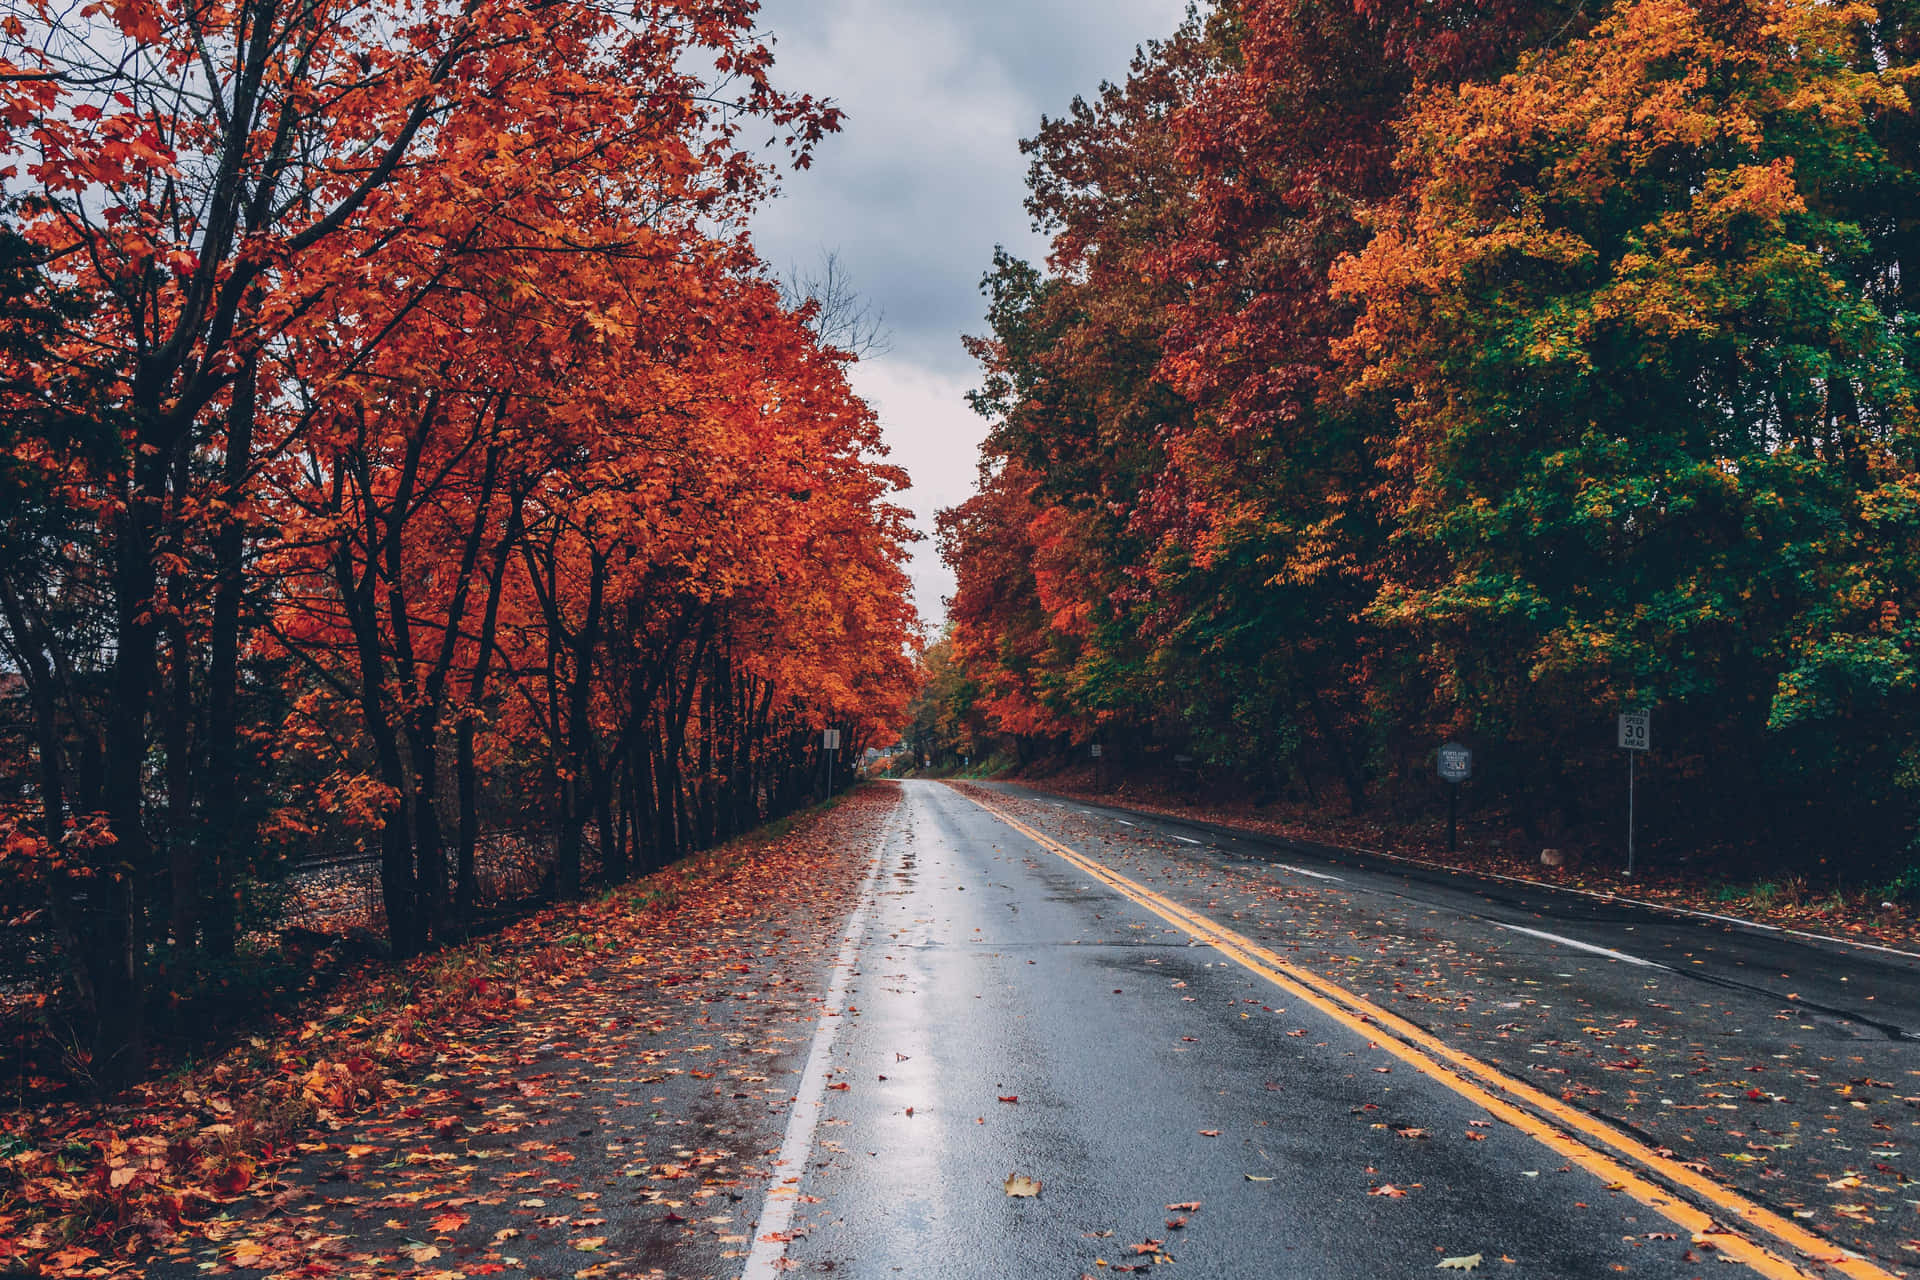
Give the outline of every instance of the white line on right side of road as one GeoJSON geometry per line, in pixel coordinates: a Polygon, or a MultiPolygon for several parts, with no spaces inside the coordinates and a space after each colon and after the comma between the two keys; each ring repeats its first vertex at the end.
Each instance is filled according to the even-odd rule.
{"type": "Polygon", "coordinates": [[[1174,834],[1173,838],[1190,844],[1198,845],[1204,842],[1187,837],[1174,834]]]}
{"type": "Polygon", "coordinates": [[[887,849],[907,800],[903,799],[884,826],[875,851],[874,863],[850,915],[812,1039],[800,1084],[796,1090],[783,1141],[770,1175],[765,1201],[754,1230],[754,1241],[740,1280],[774,1280],[781,1272],[788,1244],[786,1237],[798,1201],[799,1183],[825,1103],[826,1079],[834,1043],[846,1006],[846,993],[873,904],[887,849]]]}
{"type": "Polygon", "coordinates": [[[1667,970],[1669,966],[1626,953],[1547,932],[1504,923],[1492,922],[1499,928],[1639,966],[1667,970]]]}
{"type": "Polygon", "coordinates": [[[1345,883],[1344,879],[1338,876],[1283,863],[1275,863],[1274,866],[1281,870],[1312,878],[1339,883],[1345,883]]]}

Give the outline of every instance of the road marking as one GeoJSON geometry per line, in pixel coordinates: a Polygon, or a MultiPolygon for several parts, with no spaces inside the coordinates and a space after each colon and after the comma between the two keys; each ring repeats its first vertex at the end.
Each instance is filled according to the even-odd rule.
{"type": "Polygon", "coordinates": [[[1332,874],[1316,871],[1288,864],[1276,863],[1271,864],[1285,871],[1312,878],[1339,883],[1345,883],[1343,878],[1332,874]]]}
{"type": "Polygon", "coordinates": [[[754,1230],[755,1238],[740,1280],[773,1280],[782,1274],[788,1242],[786,1237],[797,1202],[799,1183],[825,1103],[827,1076],[833,1046],[846,1006],[846,992],[874,900],[888,842],[892,839],[904,803],[887,822],[877,843],[874,862],[845,929],[828,990],[825,996],[779,1152],[769,1177],[765,1201],[754,1230]]]}
{"type": "Polygon", "coordinates": [[[1125,819],[1115,819],[1121,825],[1125,825],[1131,827],[1137,825],[1125,819]]]}
{"type": "Polygon", "coordinates": [[[1198,845],[1202,843],[1201,841],[1176,834],[1172,838],[1191,844],[1198,845]]]}
{"type": "Polygon", "coordinates": [[[1825,1264],[1853,1280],[1896,1280],[1894,1274],[1820,1237],[1594,1117],[1450,1045],[1406,1019],[1329,980],[1298,967],[1271,950],[1139,884],[1016,819],[998,807],[964,791],[966,797],[1010,827],[1087,874],[1300,999],[1397,1058],[1669,1219],[1770,1280],[1810,1280],[1818,1274],[1718,1223],[1711,1214],[1642,1175],[1651,1174],[1697,1198],[1730,1219],[1815,1262],[1825,1264]]]}
{"type": "Polygon", "coordinates": [[[1639,966],[1671,971],[1669,966],[1602,946],[1587,943],[1552,933],[1499,922],[1491,921],[1498,928],[1639,966]]]}
{"type": "MultiPolygon", "coordinates": [[[[1521,876],[1478,870],[1463,873],[1461,868],[1434,860],[1359,846],[1333,846],[1346,851],[1391,862],[1398,862],[1435,869],[1456,877],[1463,875],[1524,886],[1552,893],[1573,894],[1609,903],[1624,903],[1659,913],[1720,922],[1738,927],[1779,934],[1803,940],[1868,951],[1920,961],[1920,951],[1905,949],[1767,923],[1743,917],[1684,907],[1615,893],[1550,883],[1521,876]]],[[[1255,835],[1270,843],[1284,838],[1268,835],[1255,835]]],[[[1130,822],[1116,818],[1117,822],[1132,826],[1130,822]]]]}

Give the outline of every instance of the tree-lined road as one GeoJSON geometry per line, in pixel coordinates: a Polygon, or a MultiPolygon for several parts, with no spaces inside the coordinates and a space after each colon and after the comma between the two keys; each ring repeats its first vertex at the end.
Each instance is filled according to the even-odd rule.
{"type": "Polygon", "coordinates": [[[1920,1083],[1905,1028],[1920,1026],[1913,958],[1794,939],[1496,882],[1483,883],[1310,851],[1002,788],[909,783],[852,923],[745,1271],[750,1278],[788,1268],[837,1275],[1078,1276],[1173,1259],[1181,1275],[1363,1277],[1431,1274],[1442,1261],[1480,1256],[1479,1272],[1547,1277],[1718,1274],[1731,1257],[1766,1275],[1901,1275],[1915,1207],[1905,1186],[1920,1083]],[[1012,1173],[1041,1181],[1037,1198],[1007,1195],[1012,1173]],[[1873,1259],[1817,1242],[1809,1229],[1873,1259]]]}

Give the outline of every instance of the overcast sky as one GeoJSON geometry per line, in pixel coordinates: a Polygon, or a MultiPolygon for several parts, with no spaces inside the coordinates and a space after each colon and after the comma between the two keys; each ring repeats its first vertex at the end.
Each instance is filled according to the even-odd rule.
{"type": "MultiPolygon", "coordinates": [[[[1171,34],[1185,12],[1186,0],[764,0],[761,25],[776,37],[777,79],[787,88],[834,98],[848,115],[843,132],[824,143],[811,170],[788,177],[785,194],[758,218],[755,235],[762,254],[777,270],[816,268],[823,252],[835,252],[855,288],[884,315],[892,349],[854,369],[855,387],[880,413],[894,462],[907,468],[916,482],[906,499],[930,536],[933,512],[963,500],[973,487],[977,446],[985,428],[962,397],[978,381],[959,337],[985,329],[979,283],[997,243],[1033,259],[1045,253],[1023,210],[1025,163],[1017,143],[1034,132],[1042,114],[1060,115],[1076,93],[1091,95],[1102,80],[1123,78],[1135,45],[1171,34]]],[[[912,571],[922,617],[938,623],[953,582],[928,537],[917,546],[912,571]]]]}

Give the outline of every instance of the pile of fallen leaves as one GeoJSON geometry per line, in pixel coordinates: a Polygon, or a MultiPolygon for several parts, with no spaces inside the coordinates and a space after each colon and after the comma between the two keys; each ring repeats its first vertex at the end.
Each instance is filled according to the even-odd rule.
{"type": "Polygon", "coordinates": [[[605,950],[631,943],[661,914],[675,911],[684,896],[735,873],[750,857],[757,873],[803,881],[800,864],[781,869],[782,860],[809,857],[808,846],[790,839],[770,845],[749,838],[691,858],[593,901],[550,907],[491,938],[393,967],[370,964],[343,980],[330,1004],[275,1021],[201,1068],[143,1084],[106,1103],[55,1103],[0,1113],[0,1269],[72,1275],[136,1257],[172,1242],[238,1200],[273,1191],[275,1170],[328,1144],[308,1140],[416,1092],[409,1078],[452,1044],[535,1006],[536,991],[593,968],[605,950]],[[583,939],[593,945],[555,946],[559,939],[583,939]]]}
{"type": "Polygon", "coordinates": [[[397,1078],[413,1063],[432,1055],[437,1029],[502,1016],[531,999],[514,982],[513,967],[476,946],[384,976],[357,980],[354,998],[254,1036],[207,1067],[136,1087],[108,1104],[53,1104],[0,1115],[0,1156],[4,1157],[4,1189],[0,1191],[0,1261],[65,1270],[97,1256],[131,1256],[172,1239],[187,1223],[239,1198],[269,1171],[298,1152],[298,1136],[384,1101],[404,1087],[397,1078]]]}

